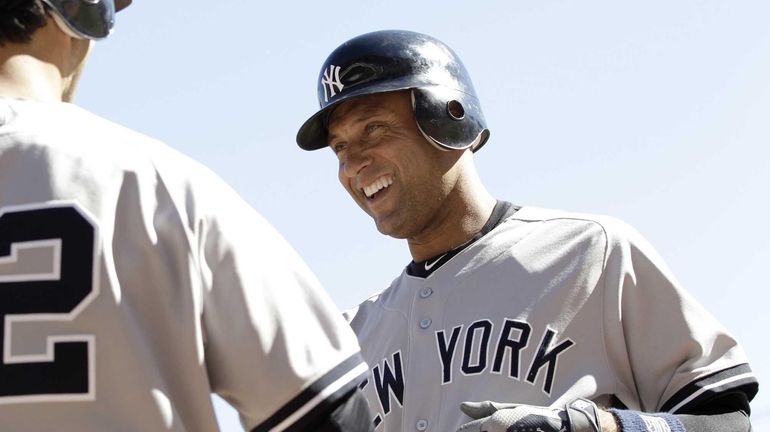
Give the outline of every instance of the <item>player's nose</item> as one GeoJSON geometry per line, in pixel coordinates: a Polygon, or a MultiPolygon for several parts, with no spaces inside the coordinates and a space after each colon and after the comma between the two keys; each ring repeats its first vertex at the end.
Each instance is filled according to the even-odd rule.
{"type": "Polygon", "coordinates": [[[349,178],[353,178],[360,174],[363,170],[371,164],[372,160],[368,152],[358,146],[351,146],[347,151],[344,163],[342,167],[342,174],[349,178]]]}

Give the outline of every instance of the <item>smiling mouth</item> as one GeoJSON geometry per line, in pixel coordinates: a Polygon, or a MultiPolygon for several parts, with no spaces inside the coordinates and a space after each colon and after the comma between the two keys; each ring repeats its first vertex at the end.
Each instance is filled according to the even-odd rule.
{"type": "Polygon", "coordinates": [[[367,199],[371,200],[379,192],[384,189],[388,188],[393,182],[393,177],[387,176],[385,177],[381,177],[377,179],[369,185],[362,188],[362,190],[367,199]]]}

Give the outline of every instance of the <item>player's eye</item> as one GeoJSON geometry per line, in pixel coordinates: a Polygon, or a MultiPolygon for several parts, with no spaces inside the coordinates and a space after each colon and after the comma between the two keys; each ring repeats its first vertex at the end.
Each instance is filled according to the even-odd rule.
{"type": "Polygon", "coordinates": [[[365,131],[367,135],[370,135],[375,132],[382,128],[382,124],[373,123],[371,123],[366,125],[365,131]]]}
{"type": "Polygon", "coordinates": [[[345,150],[347,146],[345,142],[338,142],[336,143],[332,143],[330,146],[335,154],[339,155],[341,152],[345,150]]]}

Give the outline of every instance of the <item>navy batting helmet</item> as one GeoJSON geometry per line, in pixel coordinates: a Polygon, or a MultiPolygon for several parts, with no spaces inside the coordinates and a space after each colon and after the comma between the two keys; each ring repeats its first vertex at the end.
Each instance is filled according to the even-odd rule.
{"type": "Polygon", "coordinates": [[[110,33],[115,23],[115,13],[131,4],[131,0],[42,0],[53,12],[53,17],[64,31],[77,38],[97,40],[106,38],[110,33]]]}
{"type": "Polygon", "coordinates": [[[461,149],[470,148],[475,152],[487,141],[489,134],[483,114],[469,75],[458,56],[446,45],[433,37],[415,32],[395,30],[384,30],[361,35],[346,42],[333,51],[324,63],[318,79],[318,98],[321,108],[301,126],[296,138],[299,146],[306,150],[315,150],[327,146],[327,119],[332,110],[343,102],[354,97],[399,90],[411,89],[415,117],[418,127],[425,137],[434,144],[447,149],[461,149]]]}

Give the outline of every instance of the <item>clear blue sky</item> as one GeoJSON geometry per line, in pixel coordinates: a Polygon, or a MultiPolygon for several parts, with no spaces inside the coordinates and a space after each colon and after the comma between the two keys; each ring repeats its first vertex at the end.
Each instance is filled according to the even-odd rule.
{"type": "MultiPolygon", "coordinates": [[[[634,225],[657,247],[684,286],[738,337],[764,387],[753,404],[755,429],[770,431],[770,347],[768,343],[770,286],[766,272],[770,264],[770,59],[770,1],[654,0],[645,2],[517,0],[478,2],[399,1],[271,2],[236,0],[185,2],[135,0],[133,5],[119,15],[114,37],[97,45],[75,101],[96,113],[160,139],[210,166],[262,212],[302,254],[342,309],[385,287],[410,259],[404,242],[382,237],[336,181],[336,162],[330,151],[301,152],[293,142],[297,127],[316,109],[315,80],[322,61],[333,48],[357,34],[396,27],[428,33],[448,43],[462,57],[473,78],[493,136],[476,158],[483,181],[496,197],[523,204],[616,216],[634,225]]],[[[217,399],[222,431],[240,431],[236,417],[217,399]]]]}

